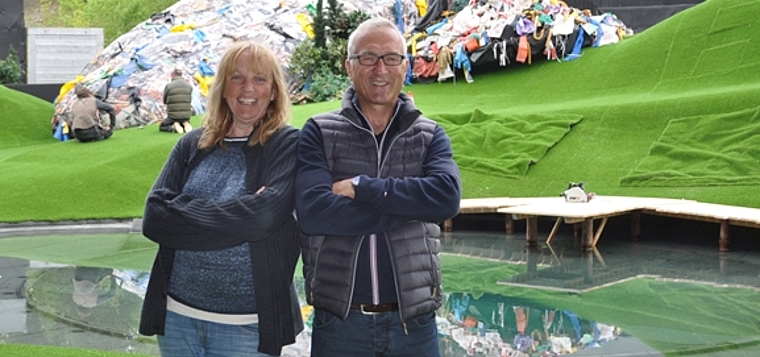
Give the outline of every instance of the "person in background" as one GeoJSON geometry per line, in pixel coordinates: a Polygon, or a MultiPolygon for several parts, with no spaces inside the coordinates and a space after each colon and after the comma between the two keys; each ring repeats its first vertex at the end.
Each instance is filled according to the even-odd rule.
{"type": "Polygon", "coordinates": [[[159,244],[143,307],[139,330],[144,335],[157,335],[161,355],[165,357],[178,356],[280,356],[282,346],[293,343],[303,326],[299,303],[293,279],[296,265],[299,259],[298,228],[294,213],[294,184],[298,130],[287,124],[290,119],[290,102],[279,60],[270,50],[251,41],[232,44],[222,57],[216,79],[211,89],[203,126],[188,133],[179,139],[147,197],[143,219],[143,235],[159,244]]]}
{"type": "Polygon", "coordinates": [[[112,136],[116,118],[114,107],[94,97],[92,92],[86,86],[79,86],[74,90],[77,97],[72,104],[70,108],[70,113],[72,120],[72,126],[73,133],[77,140],[81,142],[89,142],[108,139],[112,136]],[[108,113],[110,120],[108,125],[101,125],[100,110],[108,113]]]}
{"type": "Polygon", "coordinates": [[[77,311],[80,316],[90,316],[93,308],[100,305],[113,298],[116,294],[118,285],[114,275],[113,276],[114,269],[108,268],[77,266],[75,270],[75,274],[72,280],[73,287],[72,292],[72,299],[78,308],[77,311]]]}
{"type": "Polygon", "coordinates": [[[163,95],[163,101],[166,106],[167,116],[160,124],[160,131],[183,133],[191,132],[192,127],[189,121],[193,114],[192,105],[192,94],[193,88],[191,84],[184,80],[182,70],[177,68],[172,71],[171,80],[164,88],[163,95]]]}
{"type": "Polygon", "coordinates": [[[374,18],[362,23],[349,37],[347,58],[344,65],[352,84],[344,94],[341,109],[312,117],[303,126],[299,140],[296,186],[296,210],[303,235],[301,245],[307,302],[314,306],[311,357],[418,356],[440,356],[435,312],[442,303],[440,259],[440,223],[458,213],[460,201],[460,172],[454,161],[450,139],[441,127],[421,114],[407,95],[401,92],[407,70],[406,47],[404,37],[390,20],[374,18]]]}

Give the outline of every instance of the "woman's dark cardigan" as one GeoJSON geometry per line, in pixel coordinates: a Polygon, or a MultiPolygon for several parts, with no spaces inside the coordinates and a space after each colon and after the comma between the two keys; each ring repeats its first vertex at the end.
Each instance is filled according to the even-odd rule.
{"type": "Polygon", "coordinates": [[[176,144],[148,196],[143,219],[143,235],[159,244],[142,310],[139,332],[145,335],[163,334],[166,314],[167,285],[172,272],[175,250],[212,250],[228,248],[248,242],[250,247],[256,302],[258,308],[260,340],[259,351],[267,354],[280,355],[282,346],[295,342],[295,337],[303,328],[299,303],[292,284],[295,267],[299,258],[298,229],[294,213],[294,200],[293,187],[295,172],[298,130],[287,126],[277,131],[264,145],[245,146],[246,166],[246,194],[227,201],[215,201],[211,199],[196,199],[181,192],[190,172],[210,153],[210,149],[197,149],[202,128],[186,134],[176,144]],[[265,191],[257,194],[257,190],[263,186],[265,191]]]}

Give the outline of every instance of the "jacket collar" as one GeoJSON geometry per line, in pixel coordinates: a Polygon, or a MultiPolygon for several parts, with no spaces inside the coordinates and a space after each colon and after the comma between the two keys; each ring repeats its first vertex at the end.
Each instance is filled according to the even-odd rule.
{"type": "MultiPolygon", "coordinates": [[[[394,116],[391,120],[391,123],[396,122],[402,130],[408,128],[422,113],[415,105],[412,99],[406,94],[402,92],[398,95],[397,107],[394,116]]],[[[342,99],[342,108],[339,113],[349,120],[367,129],[369,125],[359,106],[355,88],[351,86],[345,92],[342,99]]]]}

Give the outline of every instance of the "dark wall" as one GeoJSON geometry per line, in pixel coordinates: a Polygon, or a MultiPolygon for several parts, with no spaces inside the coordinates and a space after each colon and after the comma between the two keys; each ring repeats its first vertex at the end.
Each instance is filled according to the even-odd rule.
{"type": "Polygon", "coordinates": [[[583,9],[589,9],[595,12],[600,7],[624,7],[628,6],[632,7],[653,6],[691,5],[694,5],[702,2],[705,0],[565,0],[565,3],[572,7],[583,9]]]}
{"type": "Polygon", "coordinates": [[[616,15],[626,26],[634,31],[634,33],[639,33],[665,19],[679,12],[704,1],[705,0],[566,0],[565,2],[570,6],[581,9],[589,9],[594,14],[610,13],[616,15]]]}
{"type": "Polygon", "coordinates": [[[59,93],[61,88],[65,84],[61,83],[62,84],[12,84],[4,85],[8,88],[22,92],[39,98],[52,103],[57,97],[59,93]]]}
{"type": "MultiPolygon", "coordinates": [[[[26,43],[27,33],[24,21],[24,9],[23,0],[2,0],[0,3],[0,59],[7,59],[11,45],[18,55],[24,70],[26,70],[26,43]]],[[[25,76],[21,78],[25,82],[26,78],[25,76]]]]}
{"type": "Polygon", "coordinates": [[[600,6],[597,13],[611,13],[616,15],[626,26],[634,31],[634,34],[639,33],[676,14],[695,5],[693,4],[676,4],[672,5],[648,6],[600,6]]]}

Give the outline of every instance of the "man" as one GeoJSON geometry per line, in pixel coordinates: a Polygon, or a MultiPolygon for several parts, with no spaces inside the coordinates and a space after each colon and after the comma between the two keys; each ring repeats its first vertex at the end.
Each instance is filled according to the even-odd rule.
{"type": "Polygon", "coordinates": [[[191,131],[192,127],[189,120],[192,115],[192,94],[193,86],[184,80],[182,70],[177,68],[172,71],[171,80],[165,87],[163,93],[163,101],[166,106],[167,116],[161,123],[159,129],[162,131],[184,133],[191,131]]]}
{"type": "Polygon", "coordinates": [[[302,233],[302,250],[307,301],[315,307],[311,353],[312,357],[391,356],[440,356],[435,314],[442,298],[439,253],[440,227],[436,224],[458,214],[460,199],[460,178],[458,168],[454,161],[450,140],[441,127],[421,114],[409,97],[401,92],[407,68],[405,39],[393,23],[386,19],[374,18],[364,22],[350,35],[345,66],[352,84],[343,97],[342,109],[310,118],[303,127],[299,140],[296,186],[296,209],[302,233]]]}
{"type": "Polygon", "coordinates": [[[72,127],[74,135],[79,142],[89,142],[107,139],[112,136],[116,118],[114,107],[94,97],[92,92],[86,86],[79,86],[74,90],[77,98],[72,104],[70,108],[70,112],[72,120],[72,127]],[[106,111],[110,118],[110,124],[103,126],[100,122],[100,111],[106,111]]]}

